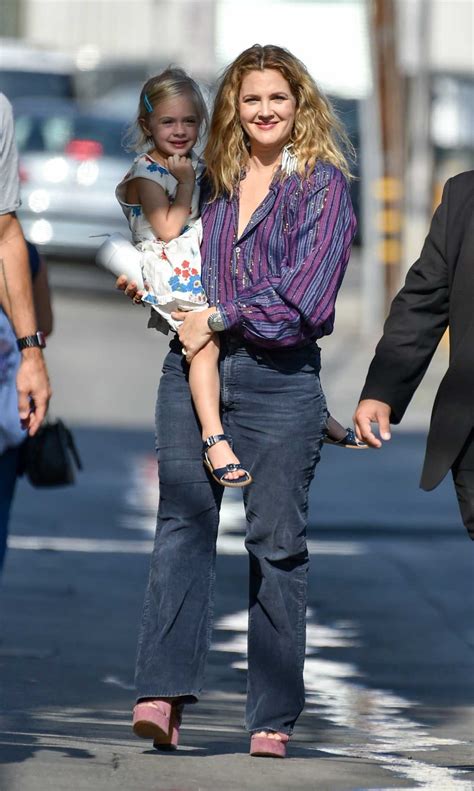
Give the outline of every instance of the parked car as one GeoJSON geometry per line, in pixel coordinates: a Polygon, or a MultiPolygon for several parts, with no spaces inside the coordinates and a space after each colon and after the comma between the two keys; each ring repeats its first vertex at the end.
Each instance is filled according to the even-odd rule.
{"type": "Polygon", "coordinates": [[[22,204],[18,213],[26,235],[45,255],[92,259],[97,248],[104,240],[97,235],[117,232],[128,234],[128,226],[114,195],[115,187],[125,173],[132,157],[122,149],[121,141],[125,127],[124,121],[78,105],[70,101],[30,98],[14,102],[16,135],[20,158],[20,176],[22,184],[22,204]]]}
{"type": "Polygon", "coordinates": [[[73,58],[69,55],[36,48],[20,39],[0,38],[0,90],[12,101],[24,96],[46,96],[60,98],[72,98],[75,94],[75,78],[76,70],[73,58]]]}

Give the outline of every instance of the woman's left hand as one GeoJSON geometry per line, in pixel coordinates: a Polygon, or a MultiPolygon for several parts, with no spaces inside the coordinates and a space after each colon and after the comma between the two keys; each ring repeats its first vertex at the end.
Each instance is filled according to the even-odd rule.
{"type": "Polygon", "coordinates": [[[207,323],[208,318],[215,310],[215,308],[211,308],[201,311],[176,311],[171,314],[172,318],[183,322],[178,330],[178,335],[181,342],[186,353],[186,359],[189,364],[197,352],[207,344],[213,334],[207,323]]]}

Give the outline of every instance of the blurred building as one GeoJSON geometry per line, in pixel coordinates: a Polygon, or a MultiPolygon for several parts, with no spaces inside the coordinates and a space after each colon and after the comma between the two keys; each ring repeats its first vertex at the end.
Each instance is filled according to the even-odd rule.
{"type": "Polygon", "coordinates": [[[474,3],[469,0],[398,0],[398,43],[401,70],[415,90],[418,111],[430,115],[426,122],[428,139],[433,146],[435,158],[442,165],[439,175],[443,178],[458,170],[474,167],[474,3]]]}
{"type": "Polygon", "coordinates": [[[78,68],[85,71],[111,64],[118,67],[118,77],[121,73],[120,64],[134,64],[165,65],[177,63],[203,77],[213,76],[215,71],[214,46],[215,0],[2,0],[0,11],[0,27],[2,34],[22,37],[32,44],[69,53],[75,57],[78,68]]]}
{"type": "MultiPolygon", "coordinates": [[[[258,0],[89,0],[2,0],[0,7],[0,28],[2,35],[23,38],[30,44],[65,53],[73,57],[83,78],[80,84],[83,91],[98,94],[124,82],[140,81],[149,72],[177,62],[202,80],[213,80],[220,69],[244,48],[256,42],[282,44],[300,57],[323,88],[334,96],[361,99],[371,94],[374,85],[373,48],[374,29],[372,19],[375,7],[394,6],[398,62],[402,78],[417,88],[419,109],[429,113],[428,125],[431,141],[441,157],[443,150],[472,149],[474,56],[474,2],[470,0],[258,0]]],[[[405,108],[398,107],[393,110],[406,116],[405,108]]],[[[421,122],[416,134],[420,136],[421,122]]],[[[388,31],[379,31],[385,37],[388,31]]]]}
{"type": "Polygon", "coordinates": [[[440,200],[442,188],[448,178],[462,171],[474,168],[474,3],[470,0],[397,0],[397,34],[400,69],[406,84],[405,115],[405,213],[404,264],[402,274],[418,254],[425,236],[427,219],[440,200]]]}
{"type": "MultiPolygon", "coordinates": [[[[363,316],[367,316],[367,332],[380,324],[387,300],[398,286],[405,269],[419,251],[434,204],[439,200],[441,186],[450,175],[474,167],[474,0],[48,0],[46,0],[0,0],[0,28],[2,35],[20,39],[43,49],[60,51],[71,57],[80,96],[110,96],[101,100],[104,108],[129,114],[135,103],[139,85],[146,76],[172,63],[182,65],[203,83],[213,83],[221,68],[247,47],[255,43],[274,43],[288,48],[302,60],[319,83],[335,101],[359,151],[358,180],[353,188],[365,245],[363,316]]],[[[3,62],[0,50],[0,90],[3,62]]]]}

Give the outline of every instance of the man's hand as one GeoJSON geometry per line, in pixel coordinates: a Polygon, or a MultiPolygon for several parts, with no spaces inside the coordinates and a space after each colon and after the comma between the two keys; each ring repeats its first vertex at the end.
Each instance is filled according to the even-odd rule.
{"type": "Polygon", "coordinates": [[[45,417],[51,394],[47,371],[43,356],[40,350],[31,348],[23,351],[20,365],[17,375],[17,385],[19,414],[23,427],[28,429],[29,436],[33,436],[39,428],[45,417]]]}
{"type": "Polygon", "coordinates": [[[379,448],[383,445],[381,441],[372,431],[371,423],[378,424],[379,433],[382,440],[390,440],[391,436],[390,429],[390,421],[391,407],[387,403],[371,399],[365,399],[360,402],[353,418],[356,434],[359,440],[366,442],[370,447],[379,448]]]}

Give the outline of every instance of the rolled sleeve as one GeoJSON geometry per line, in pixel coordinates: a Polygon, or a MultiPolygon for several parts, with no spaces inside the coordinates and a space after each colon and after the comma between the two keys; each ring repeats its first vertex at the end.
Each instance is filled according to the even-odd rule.
{"type": "Polygon", "coordinates": [[[227,303],[219,303],[219,307],[223,320],[224,325],[226,330],[231,330],[238,327],[241,321],[241,314],[238,303],[229,302],[227,303]]]}
{"type": "Polygon", "coordinates": [[[18,168],[18,155],[15,141],[13,116],[11,104],[3,94],[0,94],[0,215],[8,214],[15,211],[20,205],[20,188],[18,168]]]}

